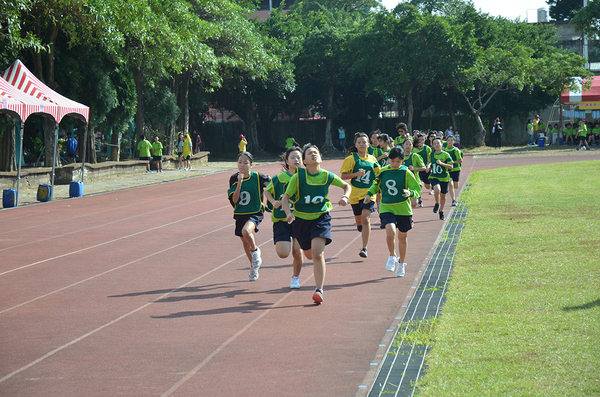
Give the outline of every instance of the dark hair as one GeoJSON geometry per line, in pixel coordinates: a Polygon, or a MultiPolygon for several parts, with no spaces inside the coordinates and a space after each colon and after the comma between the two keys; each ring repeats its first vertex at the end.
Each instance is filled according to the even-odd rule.
{"type": "Polygon", "coordinates": [[[283,170],[285,171],[289,170],[289,165],[287,164],[287,160],[288,160],[291,153],[295,151],[299,151],[302,155],[302,149],[297,146],[292,146],[286,150],[280,157],[283,159],[284,163],[282,167],[283,170]]]}
{"type": "Polygon", "coordinates": [[[391,149],[389,155],[388,153],[388,158],[391,160],[398,158],[399,158],[402,160],[403,160],[405,156],[404,149],[400,146],[396,146],[391,149]]]}
{"type": "MultiPolygon", "coordinates": [[[[354,142],[358,141],[356,140],[362,137],[367,138],[367,142],[369,142],[369,137],[366,133],[362,132],[356,132],[354,138],[354,142]]],[[[371,133],[371,137],[373,134],[378,135],[377,133],[373,132],[371,133]]]]}
{"type": "Polygon", "coordinates": [[[400,122],[396,124],[396,130],[401,129],[406,130],[404,131],[408,132],[408,129],[406,124],[402,122],[400,122]]]}
{"type": "Polygon", "coordinates": [[[142,134],[141,136],[140,134],[140,139],[144,140],[146,138],[144,134],[142,134]]]}
{"type": "Polygon", "coordinates": [[[320,155],[320,151],[317,146],[311,143],[306,143],[302,148],[302,160],[305,160],[305,154],[307,150],[311,148],[315,148],[319,153],[320,155]]]}
{"type": "Polygon", "coordinates": [[[247,157],[250,161],[251,164],[253,164],[254,160],[253,156],[250,152],[244,151],[242,152],[240,152],[237,157],[238,159],[243,155],[247,157]]]}
{"type": "Polygon", "coordinates": [[[387,142],[389,144],[391,140],[388,134],[384,133],[383,133],[379,135],[378,139],[382,141],[387,142]]]}

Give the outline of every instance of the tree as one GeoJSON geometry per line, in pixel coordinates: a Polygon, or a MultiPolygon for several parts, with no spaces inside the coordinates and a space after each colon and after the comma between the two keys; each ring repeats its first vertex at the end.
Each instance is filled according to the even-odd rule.
{"type": "Polygon", "coordinates": [[[582,0],[547,0],[546,2],[549,6],[549,14],[551,18],[560,21],[568,21],[572,19],[574,15],[574,13],[582,7],[582,0]]]}
{"type": "Polygon", "coordinates": [[[576,24],[577,31],[587,35],[591,38],[600,36],[600,0],[591,0],[587,5],[575,13],[575,17],[571,21],[576,24]]]}

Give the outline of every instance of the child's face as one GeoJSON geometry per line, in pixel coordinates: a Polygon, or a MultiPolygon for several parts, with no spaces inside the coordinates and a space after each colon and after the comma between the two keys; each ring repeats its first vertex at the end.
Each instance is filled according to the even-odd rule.
{"type": "MultiPolygon", "coordinates": [[[[378,142],[378,136],[377,134],[373,134],[372,136],[371,134],[371,144],[375,146],[377,146],[378,142]]],[[[358,139],[363,139],[361,138],[360,138],[358,139]]],[[[358,146],[357,147],[358,149],[358,146]]]]}
{"type": "Polygon", "coordinates": [[[452,147],[454,143],[454,138],[451,136],[450,136],[446,139],[448,147],[452,147]]]}
{"type": "Polygon", "coordinates": [[[413,147],[412,141],[410,139],[406,139],[403,144],[404,151],[407,155],[410,154],[411,151],[413,147]]]}
{"type": "Polygon", "coordinates": [[[360,137],[356,140],[355,145],[356,147],[359,152],[364,152],[367,150],[368,146],[368,141],[366,137],[360,137]]]}
{"type": "Polygon", "coordinates": [[[251,161],[247,156],[243,155],[240,155],[238,159],[238,170],[241,174],[248,175],[252,166],[252,162],[251,161]]]}
{"type": "Polygon", "coordinates": [[[304,152],[304,165],[320,164],[322,161],[320,153],[317,148],[313,148],[311,147],[304,152]]]}
{"type": "Polygon", "coordinates": [[[437,139],[433,141],[433,146],[437,153],[438,152],[442,150],[442,144],[440,140],[438,139],[437,139]]]}
{"type": "Polygon", "coordinates": [[[391,159],[390,158],[389,163],[392,169],[399,169],[402,164],[403,160],[398,157],[397,158],[391,159]]]}
{"type": "Polygon", "coordinates": [[[301,165],[301,155],[300,151],[292,151],[288,156],[286,163],[288,166],[290,170],[294,170],[301,165]]]}

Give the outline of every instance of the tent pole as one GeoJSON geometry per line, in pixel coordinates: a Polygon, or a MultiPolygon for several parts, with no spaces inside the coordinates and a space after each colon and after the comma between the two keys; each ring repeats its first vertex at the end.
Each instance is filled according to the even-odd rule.
{"type": "Polygon", "coordinates": [[[22,163],[23,158],[24,160],[23,152],[24,126],[24,122],[22,121],[20,125],[20,140],[19,147],[20,145],[19,154],[18,170],[17,183],[17,191],[16,202],[16,206],[17,208],[19,204],[20,186],[21,171],[22,163]]]}
{"type": "Polygon", "coordinates": [[[81,165],[81,183],[83,183],[84,179],[84,168],[86,156],[87,139],[88,129],[88,124],[85,124],[84,134],[83,139],[83,149],[81,165]]]}
{"type": "Polygon", "coordinates": [[[49,200],[51,201],[53,198],[54,183],[55,173],[56,159],[57,143],[58,137],[59,125],[60,124],[56,123],[54,138],[54,143],[52,161],[52,166],[51,183],[51,187],[49,200]]]}

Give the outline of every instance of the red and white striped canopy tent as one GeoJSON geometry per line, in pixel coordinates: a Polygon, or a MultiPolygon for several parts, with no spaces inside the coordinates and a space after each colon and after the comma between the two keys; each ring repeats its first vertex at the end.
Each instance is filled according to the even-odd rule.
{"type": "Polygon", "coordinates": [[[590,89],[583,91],[581,89],[581,78],[578,84],[580,88],[579,91],[568,91],[561,94],[561,102],[567,104],[574,104],[594,102],[600,102],[600,76],[593,76],[589,79],[592,81],[592,86],[590,89]]]}
{"type": "Polygon", "coordinates": [[[87,124],[89,117],[89,107],[69,99],[55,92],[40,81],[34,74],[30,72],[20,60],[16,60],[10,67],[6,69],[2,76],[7,82],[21,91],[31,96],[47,103],[51,103],[58,106],[58,111],[55,117],[56,122],[59,123],[67,115],[73,116],[83,121],[87,124]]]}
{"type": "Polygon", "coordinates": [[[25,122],[31,114],[41,114],[45,116],[51,116],[55,121],[58,117],[59,113],[59,106],[53,103],[43,101],[27,94],[19,90],[0,77],[0,92],[1,98],[0,109],[0,113],[8,114],[21,122],[25,122]]]}

